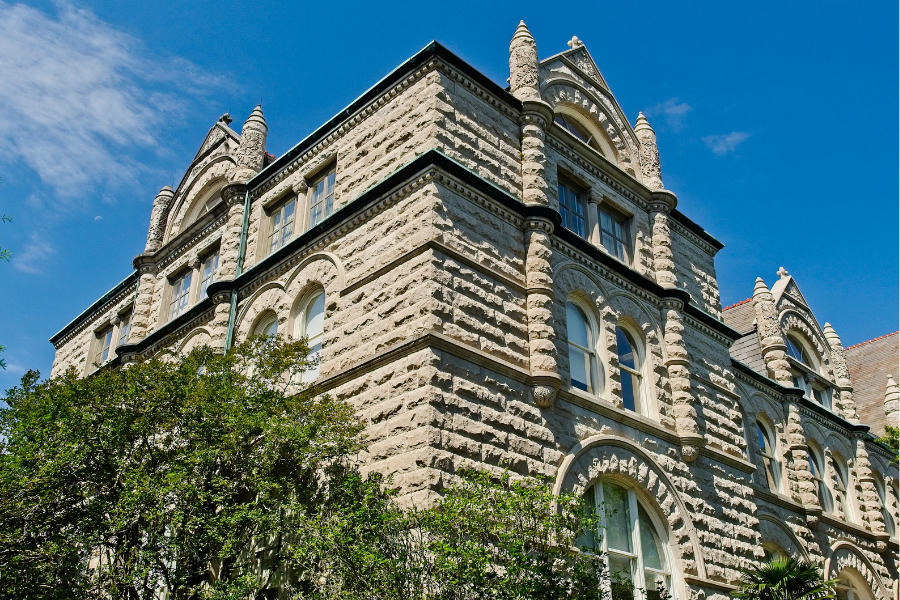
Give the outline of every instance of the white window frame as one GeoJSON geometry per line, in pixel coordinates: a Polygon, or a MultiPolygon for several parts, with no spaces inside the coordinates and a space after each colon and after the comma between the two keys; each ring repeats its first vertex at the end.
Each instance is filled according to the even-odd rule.
{"type": "Polygon", "coordinates": [[[94,356],[94,364],[99,366],[104,364],[109,361],[109,357],[113,348],[112,343],[114,328],[111,324],[98,331],[96,335],[97,345],[97,350],[94,356]]]}
{"type": "Polygon", "coordinates": [[[253,329],[253,336],[271,335],[278,336],[278,316],[273,312],[267,311],[259,319],[253,329]],[[268,331],[273,325],[275,328],[274,332],[268,333],[268,331]]]}
{"type": "Polygon", "coordinates": [[[309,186],[306,216],[306,231],[330,216],[333,212],[336,181],[336,165],[332,164],[317,174],[309,186]],[[320,211],[316,212],[318,207],[322,207],[320,211]]]}
{"type": "Polygon", "coordinates": [[[824,478],[823,469],[825,464],[824,459],[824,454],[817,448],[809,444],[807,448],[810,465],[811,473],[817,489],[817,494],[821,508],[826,512],[833,513],[834,509],[834,501],[830,490],[824,478]]]}
{"type": "Polygon", "coordinates": [[[839,453],[833,452],[830,458],[829,463],[830,475],[829,473],[830,484],[834,506],[833,514],[847,522],[856,522],[855,517],[851,494],[852,487],[851,474],[851,470],[848,461],[839,453]]]}
{"type": "Polygon", "coordinates": [[[217,248],[201,262],[200,269],[200,276],[199,299],[205,298],[208,286],[217,281],[217,275],[219,263],[219,250],[217,248]]]}
{"type": "MultiPolygon", "coordinates": [[[[620,384],[622,376],[622,370],[629,375],[637,378],[637,385],[632,385],[634,396],[634,413],[650,417],[650,397],[647,389],[645,373],[646,357],[643,335],[635,335],[633,328],[623,323],[616,324],[616,329],[621,331],[629,339],[636,368],[632,368],[622,364],[620,359],[621,355],[617,335],[616,357],[620,374],[620,384]]],[[[624,387],[622,391],[623,408],[630,410],[625,406],[624,387]]]]}
{"type": "Polygon", "coordinates": [[[566,336],[567,346],[572,347],[584,353],[587,361],[586,370],[588,380],[586,384],[587,390],[582,390],[574,385],[571,365],[572,355],[571,348],[568,355],[570,364],[569,371],[572,388],[598,397],[603,392],[603,378],[601,372],[597,349],[598,343],[597,326],[591,315],[591,311],[586,310],[583,305],[574,298],[570,298],[566,303],[566,323],[567,329],[566,336]],[[568,305],[570,304],[579,311],[580,315],[583,319],[587,333],[588,347],[584,347],[571,340],[568,329],[569,325],[568,305]]]}
{"type": "Polygon", "coordinates": [[[627,264],[630,259],[630,254],[628,226],[630,219],[622,215],[606,203],[598,204],[597,213],[598,228],[600,236],[600,245],[612,256],[627,264]],[[608,218],[614,226],[612,230],[605,228],[603,221],[604,215],[608,218]],[[607,246],[606,237],[611,238],[613,247],[607,246]],[[614,230],[617,224],[619,229],[618,235],[614,230]]]}
{"type": "Polygon", "coordinates": [[[193,281],[193,269],[188,269],[180,275],[171,280],[171,297],[168,312],[168,322],[172,320],[189,309],[191,305],[191,289],[193,281]]]}
{"type": "Polygon", "coordinates": [[[130,331],[130,324],[131,316],[132,315],[128,314],[124,316],[120,316],[120,319],[118,335],[119,342],[118,343],[119,346],[127,344],[130,331]]]}
{"type": "MultiPolygon", "coordinates": [[[[600,516],[600,532],[595,534],[601,540],[600,554],[607,570],[609,567],[609,554],[613,553],[632,561],[633,569],[631,580],[634,588],[634,600],[646,600],[646,588],[645,571],[650,571],[662,576],[667,583],[667,591],[672,595],[673,587],[673,560],[667,529],[662,526],[654,512],[644,507],[644,511],[661,542],[665,564],[668,570],[660,570],[644,566],[644,555],[642,545],[638,507],[641,503],[633,486],[614,478],[598,480],[593,486],[594,507],[600,516]],[[615,485],[625,490],[628,498],[629,522],[631,537],[631,552],[608,548],[608,538],[603,532],[608,530],[607,520],[610,516],[604,508],[603,483],[615,485]]],[[[621,518],[621,515],[612,515],[612,519],[621,518]]]]}
{"type": "Polygon", "coordinates": [[[778,441],[775,432],[775,428],[768,420],[761,417],[756,418],[757,436],[761,465],[765,477],[764,481],[769,489],[774,492],[781,493],[783,484],[782,479],[782,467],[781,462],[778,458],[778,441]]]}
{"type": "Polygon", "coordinates": [[[283,247],[297,234],[297,215],[299,203],[297,196],[289,196],[270,211],[268,216],[269,222],[269,231],[266,255],[271,254],[283,247]]]}
{"type": "MultiPolygon", "coordinates": [[[[327,299],[324,289],[319,288],[306,294],[300,304],[300,308],[297,314],[295,327],[296,331],[296,340],[306,336],[311,308],[319,297],[323,297],[322,320],[322,332],[314,335],[307,340],[307,344],[310,349],[324,342],[325,322],[326,315],[325,306],[327,299]]],[[[299,383],[306,384],[314,382],[319,376],[321,372],[321,349],[316,353],[312,352],[310,354],[311,360],[317,353],[320,362],[319,364],[304,371],[299,376],[299,383]]]]}

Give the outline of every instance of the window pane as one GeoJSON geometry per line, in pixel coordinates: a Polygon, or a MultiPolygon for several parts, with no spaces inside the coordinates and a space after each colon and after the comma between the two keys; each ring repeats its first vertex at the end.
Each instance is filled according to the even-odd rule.
{"type": "Polygon", "coordinates": [[[663,596],[663,591],[668,591],[669,586],[668,577],[662,574],[650,571],[645,571],[645,591],[647,600],[662,600],[663,596]]]}
{"type": "Polygon", "coordinates": [[[639,379],[631,373],[624,370],[620,372],[622,388],[623,406],[626,410],[636,411],[639,387],[639,379]]]}
{"type": "Polygon", "coordinates": [[[609,553],[608,558],[613,600],[633,600],[634,596],[633,589],[634,572],[633,563],[634,562],[631,558],[613,553],[609,553]]]}
{"type": "Polygon", "coordinates": [[[616,240],[614,249],[613,254],[621,260],[625,261],[624,250],[624,246],[622,242],[618,240],[616,240]]]}
{"type": "Polygon", "coordinates": [[[610,483],[603,483],[603,505],[606,515],[605,519],[607,542],[607,548],[631,552],[632,548],[631,523],[627,491],[620,486],[610,483]]]}
{"type": "Polygon", "coordinates": [[[324,302],[325,298],[324,294],[319,294],[310,304],[310,308],[308,312],[305,331],[306,336],[312,338],[323,334],[324,316],[324,302]]]}
{"type": "Polygon", "coordinates": [[[761,451],[765,453],[770,453],[767,436],[761,424],[758,421],[757,424],[758,442],[761,451]]]}
{"type": "Polygon", "coordinates": [[[572,386],[583,391],[589,391],[589,383],[588,358],[587,354],[582,350],[570,344],[569,349],[570,375],[572,382],[572,386]]]}
{"type": "Polygon", "coordinates": [[[569,301],[566,305],[567,326],[568,340],[586,348],[590,347],[586,319],[580,309],[569,301]]]}
{"type": "Polygon", "coordinates": [[[258,335],[267,336],[273,336],[277,335],[277,330],[278,322],[277,318],[274,318],[269,321],[264,322],[258,329],[258,335]]]}
{"type": "MultiPolygon", "coordinates": [[[[591,527],[585,527],[575,542],[575,547],[580,548],[597,549],[597,541],[595,529],[591,527]]],[[[586,491],[583,498],[583,509],[587,515],[593,515],[596,509],[595,492],[594,487],[590,486],[586,491]]]]}
{"type": "Polygon", "coordinates": [[[123,345],[127,343],[130,330],[130,317],[129,319],[123,320],[121,324],[120,336],[118,345],[123,345]]]}
{"type": "MultiPolygon", "coordinates": [[[[653,524],[648,515],[642,506],[638,505],[639,523],[642,555],[644,568],[663,570],[666,568],[664,551],[653,524]]],[[[648,586],[648,590],[652,586],[648,586]]]]}
{"type": "Polygon", "coordinates": [[[786,340],[787,350],[788,354],[793,358],[801,363],[806,364],[805,358],[803,353],[799,345],[794,342],[789,336],[786,340]]]}
{"type": "Polygon", "coordinates": [[[637,370],[632,341],[628,335],[622,329],[617,327],[616,332],[619,364],[637,370]]]}

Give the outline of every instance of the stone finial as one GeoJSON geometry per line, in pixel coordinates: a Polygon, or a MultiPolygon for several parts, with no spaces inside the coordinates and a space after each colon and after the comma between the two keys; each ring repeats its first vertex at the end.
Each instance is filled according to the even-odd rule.
{"type": "Polygon", "coordinates": [[[237,151],[237,168],[233,176],[234,181],[247,181],[263,168],[267,133],[268,128],[263,115],[261,105],[257,105],[243,125],[240,145],[237,151]]]}
{"type": "Polygon", "coordinates": [[[162,244],[164,238],[166,226],[166,220],[170,204],[174,196],[174,190],[169,186],[165,186],[159,192],[153,202],[149,230],[144,253],[150,253],[155,252],[162,244]]]}
{"type": "Polygon", "coordinates": [[[651,189],[665,189],[661,177],[661,170],[656,135],[646,118],[643,114],[639,112],[634,131],[640,142],[640,148],[641,152],[640,157],[642,178],[645,185],[651,189]]]}
{"type": "Polygon", "coordinates": [[[836,382],[840,389],[839,394],[834,403],[837,412],[851,421],[858,421],[858,415],[852,395],[852,383],[841,340],[831,324],[826,322],[823,328],[823,333],[830,350],[832,367],[836,382]]]}
{"type": "Polygon", "coordinates": [[[573,36],[566,44],[570,47],[569,48],[573,49],[584,46],[584,44],[577,36],[573,36]]]}
{"type": "Polygon", "coordinates": [[[540,100],[539,87],[538,58],[536,43],[533,37],[524,22],[520,21],[509,46],[510,85],[512,94],[519,100],[540,100]]]}
{"type": "Polygon", "coordinates": [[[789,275],[788,271],[782,266],[781,268],[780,266],[776,274],[782,279],[787,278],[789,275]]]}
{"type": "Polygon", "coordinates": [[[757,331],[764,360],[770,375],[779,383],[786,386],[792,386],[792,376],[789,365],[786,359],[786,346],[778,320],[773,296],[761,277],[756,279],[752,298],[757,325],[757,331]]]}
{"type": "Polygon", "coordinates": [[[896,424],[898,420],[898,412],[900,412],[900,388],[891,375],[888,375],[884,399],[884,408],[888,424],[896,424]]]}
{"type": "Polygon", "coordinates": [[[225,113],[218,119],[218,123],[219,121],[227,126],[234,120],[231,118],[229,113],[225,113]]]}

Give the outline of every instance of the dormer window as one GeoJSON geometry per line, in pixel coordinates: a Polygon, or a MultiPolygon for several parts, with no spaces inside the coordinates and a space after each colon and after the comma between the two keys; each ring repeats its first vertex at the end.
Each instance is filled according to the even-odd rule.
{"type": "Polygon", "coordinates": [[[788,355],[802,364],[809,366],[811,365],[808,355],[801,344],[788,336],[786,339],[787,351],[788,355]]]}
{"type": "Polygon", "coordinates": [[[331,214],[333,207],[335,180],[336,173],[334,166],[320,176],[310,187],[311,194],[310,201],[309,219],[307,228],[311,228],[326,218],[331,214]]]}
{"type": "Polygon", "coordinates": [[[590,145],[593,138],[580,124],[569,116],[557,113],[555,117],[555,122],[561,127],[582,141],[586,144],[590,145]]]}

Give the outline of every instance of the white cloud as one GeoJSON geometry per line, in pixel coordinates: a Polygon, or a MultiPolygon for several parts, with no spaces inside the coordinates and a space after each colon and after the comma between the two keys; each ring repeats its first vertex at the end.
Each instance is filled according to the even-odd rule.
{"type": "Polygon", "coordinates": [[[57,4],[57,14],[51,15],[21,4],[10,5],[0,1],[0,124],[0,156],[9,161],[22,161],[61,196],[83,196],[96,185],[128,183],[147,170],[130,157],[140,150],[162,151],[155,137],[167,117],[183,112],[189,96],[219,83],[183,60],[152,58],[139,41],[100,20],[90,12],[65,3],[57,4]]]}
{"type": "Polygon", "coordinates": [[[715,155],[723,155],[735,151],[738,145],[745,141],[750,137],[750,133],[737,131],[727,134],[706,136],[701,139],[712,151],[715,155]]]}
{"type": "Polygon", "coordinates": [[[671,98],[652,107],[646,113],[651,116],[658,115],[662,115],[667,126],[676,131],[681,130],[685,125],[686,114],[694,108],[684,102],[679,102],[679,98],[671,98]]]}
{"type": "Polygon", "coordinates": [[[93,219],[96,221],[98,221],[103,219],[103,217],[99,215],[98,215],[93,219]]]}
{"type": "Polygon", "coordinates": [[[56,254],[56,249],[47,241],[48,235],[33,231],[29,237],[28,243],[24,245],[24,249],[13,254],[11,262],[12,266],[20,271],[31,274],[38,274],[42,273],[51,257],[56,254]]]}

